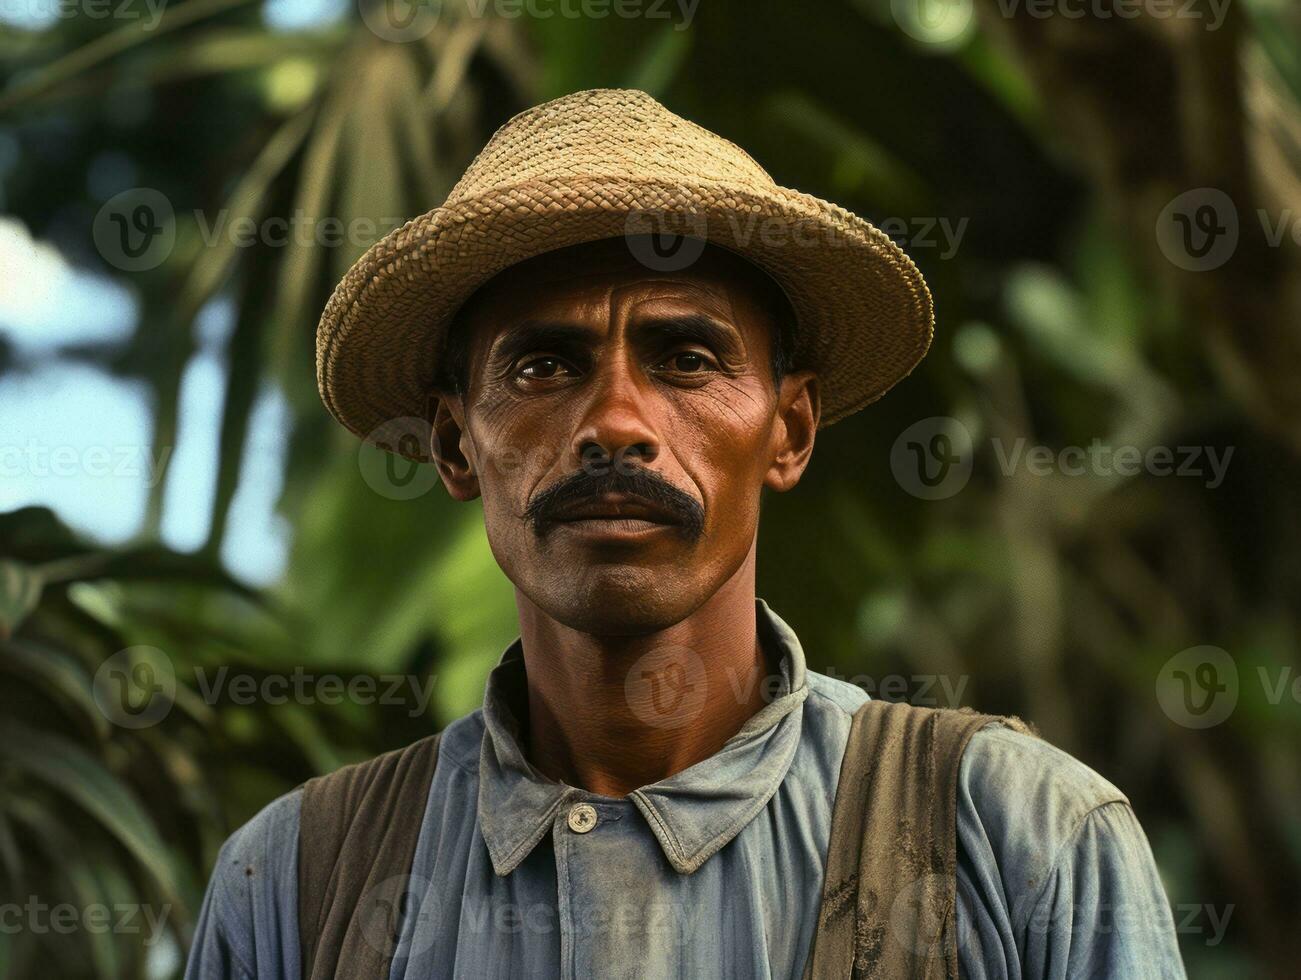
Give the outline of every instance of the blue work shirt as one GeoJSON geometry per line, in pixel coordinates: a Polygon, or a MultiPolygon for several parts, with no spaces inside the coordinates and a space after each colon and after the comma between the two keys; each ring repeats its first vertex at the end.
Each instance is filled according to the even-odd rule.
{"type": "MultiPolygon", "coordinates": [[[[488,678],[483,707],[447,726],[423,818],[391,980],[448,978],[801,977],[816,927],[834,799],[852,714],[868,697],[859,687],[809,670],[795,633],[761,600],[755,600],[760,641],[781,665],[776,694],[715,755],[624,798],[602,796],[550,780],[529,765],[517,739],[526,681],[520,640],[510,645],[488,678]]],[[[1043,741],[995,724],[974,734],[961,760],[957,804],[957,926],[961,975],[970,978],[1183,978],[1173,919],[1147,840],[1124,794],[1088,767],[1043,741]]],[[[189,980],[299,980],[296,873],[301,790],[269,804],[223,846],[206,895],[186,973],[189,980]]]]}

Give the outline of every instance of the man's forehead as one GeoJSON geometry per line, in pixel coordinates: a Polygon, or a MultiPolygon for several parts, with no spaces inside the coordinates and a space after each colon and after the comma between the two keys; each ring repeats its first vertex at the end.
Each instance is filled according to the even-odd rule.
{"type": "Polygon", "coordinates": [[[608,323],[610,315],[631,325],[642,320],[657,321],[700,313],[723,329],[735,331],[742,346],[775,344],[788,303],[775,282],[751,262],[719,246],[707,245],[686,269],[657,271],[640,261],[623,238],[602,240],[545,253],[506,269],[481,287],[457,314],[467,371],[473,376],[474,367],[500,341],[525,321],[608,323]]]}
{"type": "Polygon", "coordinates": [[[713,305],[727,300],[739,286],[743,288],[763,274],[738,257],[718,247],[707,247],[691,265],[682,270],[664,271],[650,268],[635,255],[623,238],[604,240],[545,253],[509,268],[484,285],[475,298],[476,304],[499,300],[510,302],[525,296],[538,301],[548,294],[609,288],[634,289],[641,287],[660,296],[696,297],[713,305]]]}

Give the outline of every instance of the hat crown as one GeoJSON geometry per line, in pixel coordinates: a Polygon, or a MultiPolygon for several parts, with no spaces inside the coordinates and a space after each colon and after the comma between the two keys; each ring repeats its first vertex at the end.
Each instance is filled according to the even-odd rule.
{"type": "Polygon", "coordinates": [[[754,188],[772,188],[775,182],[744,150],[729,141],[673,113],[645,92],[626,89],[596,89],[582,91],[548,102],[514,116],[496,132],[449,194],[447,205],[481,194],[491,188],[576,177],[630,178],[636,180],[651,178],[692,184],[707,180],[754,188]]]}
{"type": "MultiPolygon", "coordinates": [[[[675,229],[679,218],[687,236],[727,247],[766,272],[784,289],[796,315],[796,362],[819,373],[823,427],[869,404],[911,371],[930,345],[934,319],[930,295],[918,269],[887,235],[848,211],[808,194],[778,185],[748,154],[727,140],[668,111],[643,91],[605,89],[576,93],[516,115],[496,132],[442,205],[390,232],[359,258],[331,294],[317,332],[317,378],[322,397],[334,417],[371,442],[414,459],[428,461],[430,393],[440,375],[449,325],[465,301],[484,283],[519,262],[570,245],[628,235],[629,245],[645,245],[631,230],[675,229]],[[664,222],[642,222],[647,213],[664,215],[664,222]]],[[[672,271],[699,254],[692,245],[663,256],[657,249],[637,255],[648,268],[672,271]]]]}

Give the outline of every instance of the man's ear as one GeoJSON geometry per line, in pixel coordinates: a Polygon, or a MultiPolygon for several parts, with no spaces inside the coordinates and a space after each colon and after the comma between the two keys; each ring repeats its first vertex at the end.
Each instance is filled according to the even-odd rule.
{"type": "Polygon", "coordinates": [[[472,451],[466,452],[469,441],[464,425],[465,418],[463,404],[459,396],[431,392],[427,398],[426,417],[431,423],[431,443],[430,454],[449,493],[455,500],[468,501],[480,496],[480,488],[472,451]]]}
{"type": "Polygon", "coordinates": [[[772,462],[763,484],[778,492],[785,492],[797,484],[810,460],[820,415],[820,398],[817,377],[811,369],[789,373],[783,379],[778,401],[777,417],[774,425],[771,452],[772,462]]]}

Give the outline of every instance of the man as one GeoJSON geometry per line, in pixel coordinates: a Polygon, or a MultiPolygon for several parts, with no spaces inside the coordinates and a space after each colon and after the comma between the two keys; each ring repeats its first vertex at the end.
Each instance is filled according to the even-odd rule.
{"type": "Polygon", "coordinates": [[[409,749],[310,783],[270,805],[224,845],[204,904],[188,977],[781,977],[818,976],[1183,977],[1171,916],[1146,838],[1122,792],[1015,720],[882,704],[810,668],[796,635],[754,592],[761,489],[791,490],[810,460],[816,430],[877,399],[921,359],[931,338],[931,299],[916,268],[886,236],[844,210],[775,184],[741,149],[673,115],[642,92],[591,91],[540,106],[511,120],[495,135],[442,207],[398,230],[365,255],[334,292],[318,332],[318,377],[327,407],[350,429],[409,457],[431,460],[456,500],[481,499],[489,545],[516,590],[520,632],[488,679],[483,707],[409,749]],[[675,252],[645,230],[674,232],[675,252]]]}

